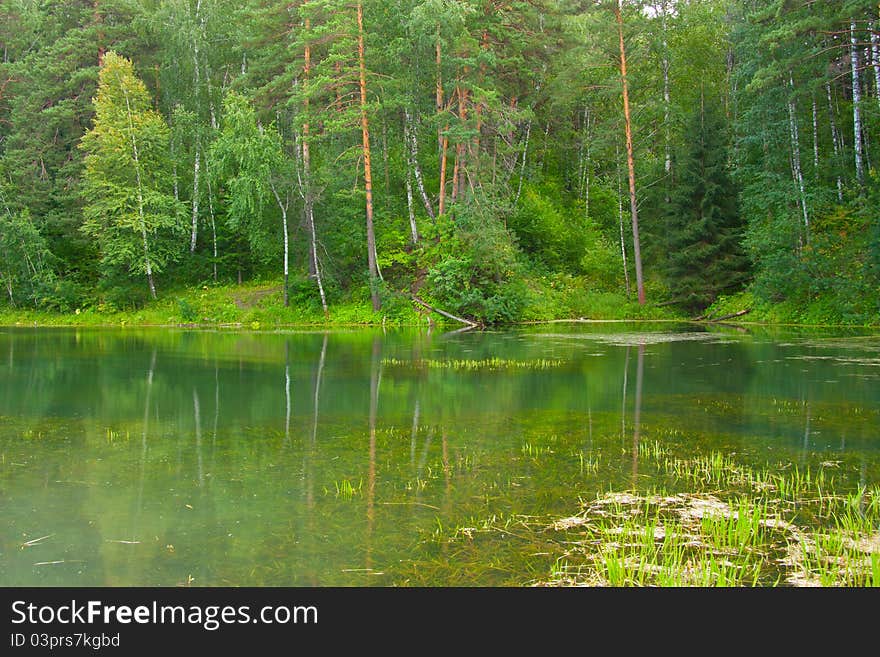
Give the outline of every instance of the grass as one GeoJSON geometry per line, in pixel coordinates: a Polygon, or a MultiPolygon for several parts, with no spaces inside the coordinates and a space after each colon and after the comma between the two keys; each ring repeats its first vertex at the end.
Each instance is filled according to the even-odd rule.
{"type": "Polygon", "coordinates": [[[535,369],[540,370],[561,366],[565,361],[556,359],[512,360],[494,357],[482,359],[451,359],[447,360],[423,359],[409,361],[391,358],[381,360],[383,365],[394,367],[422,367],[442,369],[463,370],[535,369]]]}
{"type": "MultiPolygon", "coordinates": [[[[329,317],[325,317],[316,295],[292,296],[290,307],[283,307],[282,280],[270,278],[242,283],[209,283],[192,287],[159,288],[159,299],[147,301],[141,308],[118,308],[98,297],[66,312],[0,305],[0,325],[51,326],[227,326],[257,329],[296,325],[342,325],[347,326],[376,325],[409,326],[426,325],[427,320],[409,301],[391,298],[379,312],[373,312],[368,293],[353,293],[342,299],[330,300],[329,317]]],[[[565,278],[552,287],[545,281],[536,283],[538,289],[533,304],[524,309],[521,319],[527,321],[581,317],[596,319],[641,319],[676,318],[667,308],[643,307],[621,294],[594,292],[580,280],[565,278]],[[552,304],[543,292],[554,293],[552,304]]],[[[433,321],[440,325],[461,326],[432,314],[433,321]]]]}
{"type": "Polygon", "coordinates": [[[498,534],[515,536],[526,542],[527,550],[555,555],[546,572],[519,584],[543,586],[638,586],[765,587],[787,586],[880,587],[880,487],[862,487],[848,493],[837,492],[835,482],[821,467],[817,471],[795,467],[754,468],[736,463],[732,458],[716,452],[688,459],[671,459],[664,447],[648,442],[640,446],[640,457],[671,477],[673,487],[689,492],[672,492],[666,488],[647,492],[609,491],[581,503],[579,512],[566,518],[492,517],[483,520],[469,519],[466,527],[435,532],[432,540],[452,545],[498,534]]]}
{"type": "Polygon", "coordinates": [[[825,326],[876,326],[880,320],[880,314],[875,309],[872,313],[860,314],[846,313],[831,296],[817,297],[809,301],[799,300],[791,300],[772,302],[760,299],[749,291],[743,291],[732,295],[719,297],[705,312],[705,316],[720,317],[751,308],[751,313],[737,320],[746,323],[755,323],[780,325],[825,326]]]}
{"type": "Polygon", "coordinates": [[[309,300],[292,299],[289,308],[283,305],[281,281],[263,280],[242,284],[215,284],[161,291],[158,300],[147,302],[143,307],[122,309],[96,299],[68,312],[40,310],[22,307],[16,308],[0,305],[0,325],[49,326],[224,326],[257,330],[289,325],[415,325],[421,320],[413,307],[397,305],[392,311],[373,312],[369,298],[338,301],[331,306],[329,317],[325,317],[319,303],[309,300]]]}
{"type": "Polygon", "coordinates": [[[345,500],[351,500],[356,496],[361,494],[364,482],[360,481],[356,484],[347,479],[342,479],[342,480],[334,482],[336,497],[345,500]]]}

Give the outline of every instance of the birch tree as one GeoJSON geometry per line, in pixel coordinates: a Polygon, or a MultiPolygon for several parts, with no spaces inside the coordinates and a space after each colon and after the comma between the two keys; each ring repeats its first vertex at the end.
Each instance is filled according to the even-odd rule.
{"type": "Polygon", "coordinates": [[[104,267],[123,267],[130,275],[144,275],[152,298],[157,296],[154,277],[181,253],[174,239],[183,229],[181,209],[170,188],[170,169],[168,160],[169,130],[161,116],[154,110],[144,83],[136,76],[131,61],[109,50],[103,58],[97,95],[94,100],[95,123],[83,138],[81,148],[86,152],[83,197],[85,202],[83,232],[97,241],[104,267]]]}
{"type": "Polygon", "coordinates": [[[224,101],[221,131],[211,148],[211,158],[215,165],[215,174],[223,188],[231,227],[243,232],[256,252],[265,255],[277,253],[277,241],[281,243],[284,306],[289,306],[290,239],[288,218],[293,194],[293,164],[284,152],[281,136],[275,123],[264,126],[258,121],[255,111],[246,98],[231,91],[224,101]]]}

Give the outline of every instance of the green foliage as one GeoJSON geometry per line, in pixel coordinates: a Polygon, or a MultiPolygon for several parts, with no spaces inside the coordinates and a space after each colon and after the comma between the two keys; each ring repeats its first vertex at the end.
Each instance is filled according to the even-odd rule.
{"type": "Polygon", "coordinates": [[[83,138],[81,146],[86,153],[83,193],[85,219],[81,230],[99,245],[104,278],[116,270],[132,275],[151,275],[161,272],[167,264],[179,256],[181,249],[177,238],[184,230],[182,208],[175,200],[170,189],[170,164],[168,157],[169,131],[162,117],[151,108],[151,102],[145,86],[135,75],[131,61],[109,51],[104,57],[97,95],[94,100],[96,116],[94,125],[83,138]]]}
{"type": "Polygon", "coordinates": [[[693,113],[687,134],[690,147],[676,162],[677,177],[671,191],[666,224],[668,257],[667,272],[671,294],[674,300],[685,309],[696,311],[709,305],[722,293],[735,291],[743,285],[748,267],[742,245],[742,223],[739,212],[736,188],[728,173],[727,130],[715,99],[707,97],[693,113]]]}
{"type": "Polygon", "coordinates": [[[198,312],[185,298],[178,298],[178,306],[181,319],[185,322],[194,322],[199,319],[198,312]]]}
{"type": "MultiPolygon", "coordinates": [[[[313,205],[319,264],[331,313],[356,321],[405,321],[413,315],[406,293],[416,291],[445,309],[491,324],[538,317],[570,316],[635,317],[660,311],[632,305],[625,292],[621,239],[633,270],[617,32],[612,3],[503,3],[491,8],[465,1],[405,0],[392,6],[362,2],[366,109],[372,153],[374,223],[385,313],[375,315],[361,305],[368,298],[358,28],[356,7],[336,0],[316,0],[292,5],[222,0],[64,2],[4,4],[0,69],[0,173],[7,223],[31,218],[7,232],[3,282],[12,284],[12,302],[64,312],[100,306],[153,317],[144,280],[148,267],[165,290],[184,290],[208,283],[276,279],[285,249],[293,309],[277,312],[272,296],[256,308],[217,311],[217,319],[263,312],[258,322],[311,321],[320,317],[305,207],[313,205]],[[440,136],[446,137],[445,217],[433,225],[441,184],[440,136]],[[406,180],[423,240],[410,245],[406,180]],[[37,231],[24,248],[8,246],[27,224],[37,231]],[[186,233],[194,220],[199,239],[191,253],[186,233]],[[417,166],[431,212],[426,211],[415,175],[417,166]]],[[[649,303],[680,300],[687,313],[733,294],[749,276],[755,316],[791,321],[876,322],[880,311],[879,185],[869,169],[880,132],[869,46],[857,52],[857,77],[851,69],[850,22],[854,18],[857,43],[870,44],[877,6],[863,0],[811,3],[706,0],[683,3],[623,3],[642,255],[649,303]],[[703,98],[734,125],[731,139],[723,121],[695,126],[703,98]],[[865,172],[855,172],[855,113],[859,111],[865,172]]],[[[180,317],[173,296],[161,313],[180,317]]]]}
{"type": "Polygon", "coordinates": [[[519,317],[526,295],[519,253],[511,235],[497,216],[475,212],[470,208],[462,208],[456,212],[455,221],[447,217],[438,218],[436,231],[426,233],[426,240],[436,240],[435,245],[426,250],[427,279],[431,296],[446,310],[486,324],[494,324],[514,321],[519,317]]]}
{"type": "Polygon", "coordinates": [[[274,123],[264,128],[258,121],[255,111],[246,97],[231,91],[224,100],[224,120],[222,128],[211,149],[211,158],[215,165],[213,172],[227,205],[227,217],[230,226],[243,234],[255,252],[270,257],[277,253],[279,243],[275,222],[270,215],[278,213],[275,203],[276,186],[279,177],[284,177],[289,166],[282,148],[281,137],[274,123]]]}
{"type": "Polygon", "coordinates": [[[584,253],[580,260],[580,268],[593,290],[610,292],[620,290],[623,278],[622,257],[619,244],[604,235],[594,226],[587,236],[584,247],[584,253]]]}
{"type": "Polygon", "coordinates": [[[3,295],[10,304],[25,303],[39,306],[45,299],[55,281],[55,275],[50,265],[51,257],[45,240],[34,225],[28,210],[12,214],[7,205],[4,212],[0,212],[0,284],[3,288],[3,295]]]}
{"type": "Polygon", "coordinates": [[[510,219],[509,225],[515,234],[519,245],[527,253],[533,256],[552,269],[577,273],[589,239],[588,230],[581,215],[574,215],[559,206],[560,190],[552,186],[540,188],[530,184],[524,185],[520,203],[510,219]]]}

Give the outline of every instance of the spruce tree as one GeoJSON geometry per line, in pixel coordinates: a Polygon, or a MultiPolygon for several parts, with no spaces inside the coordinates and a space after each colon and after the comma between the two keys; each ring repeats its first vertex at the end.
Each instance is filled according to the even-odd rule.
{"type": "Polygon", "coordinates": [[[737,191],[729,172],[728,141],[727,127],[716,100],[707,98],[696,109],[689,122],[686,137],[687,146],[676,162],[677,178],[672,188],[667,213],[667,244],[668,248],[667,275],[672,296],[682,307],[692,311],[704,308],[716,300],[719,295],[737,290],[746,280],[748,265],[742,245],[743,224],[738,210],[737,191]]]}

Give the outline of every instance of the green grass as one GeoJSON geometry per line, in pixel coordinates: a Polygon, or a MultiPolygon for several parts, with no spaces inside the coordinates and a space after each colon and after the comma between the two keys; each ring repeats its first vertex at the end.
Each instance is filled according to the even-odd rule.
{"type": "Polygon", "coordinates": [[[514,369],[548,369],[562,365],[566,361],[555,359],[511,360],[494,357],[482,359],[451,359],[447,360],[423,359],[409,361],[392,358],[382,360],[383,365],[394,367],[423,367],[441,369],[464,370],[491,370],[514,369]]]}
{"type": "Polygon", "coordinates": [[[408,306],[395,305],[393,312],[373,311],[368,298],[341,301],[331,305],[329,317],[325,317],[319,304],[311,300],[298,304],[293,299],[289,307],[284,308],[281,281],[267,280],[242,284],[221,284],[161,291],[159,299],[146,303],[142,308],[121,310],[98,300],[66,312],[58,312],[0,306],[0,325],[44,326],[225,326],[257,330],[289,325],[414,325],[422,321],[416,311],[408,306]]]}
{"type": "Polygon", "coordinates": [[[824,326],[876,326],[880,321],[880,313],[874,313],[872,317],[852,316],[843,311],[831,297],[818,297],[807,302],[800,300],[791,300],[772,302],[760,299],[748,291],[720,297],[705,312],[706,316],[719,318],[748,308],[752,310],[746,315],[736,319],[741,322],[781,325],[824,326]]]}
{"type": "MultiPolygon", "coordinates": [[[[467,520],[467,527],[436,532],[432,539],[455,549],[486,536],[513,536],[525,542],[526,550],[553,555],[545,574],[521,580],[519,585],[560,586],[637,586],[764,587],[787,586],[866,587],[880,586],[880,487],[862,488],[847,493],[835,491],[835,481],[820,470],[773,466],[752,468],[716,452],[688,459],[670,459],[663,447],[646,443],[640,447],[640,459],[670,476],[677,493],[669,490],[608,492],[582,502],[578,514],[560,519],[509,516],[467,520]]],[[[524,445],[523,453],[532,454],[531,445],[524,445]]]]}

